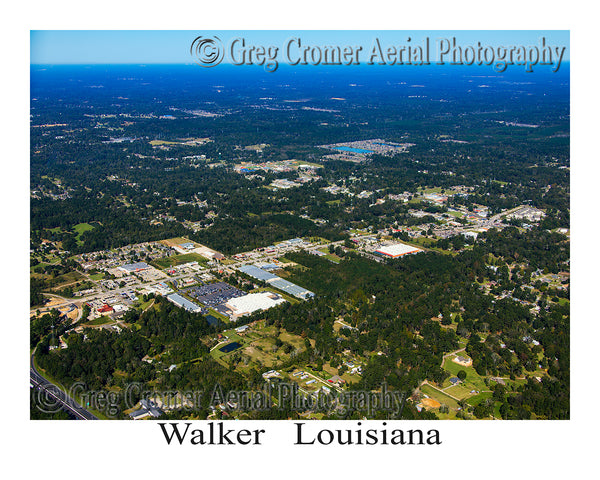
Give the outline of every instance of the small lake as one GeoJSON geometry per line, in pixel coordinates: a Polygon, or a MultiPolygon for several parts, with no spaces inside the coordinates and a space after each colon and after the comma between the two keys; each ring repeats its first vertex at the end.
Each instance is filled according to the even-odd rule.
{"type": "Polygon", "coordinates": [[[370,153],[374,153],[372,152],[374,151],[365,149],[350,147],[344,146],[341,146],[337,147],[333,147],[338,150],[351,152],[358,153],[363,153],[365,154],[370,153]]]}
{"type": "Polygon", "coordinates": [[[232,342],[218,349],[221,351],[225,353],[228,353],[241,347],[242,346],[240,343],[236,342],[232,342]]]}

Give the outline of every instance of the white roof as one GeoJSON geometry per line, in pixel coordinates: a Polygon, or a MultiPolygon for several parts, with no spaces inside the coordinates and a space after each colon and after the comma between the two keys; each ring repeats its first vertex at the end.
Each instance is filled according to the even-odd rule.
{"type": "Polygon", "coordinates": [[[271,292],[270,291],[250,294],[240,297],[231,299],[225,304],[233,311],[234,315],[243,315],[252,313],[259,310],[265,310],[285,302],[286,300],[271,292]]]}
{"type": "Polygon", "coordinates": [[[400,243],[396,243],[398,244],[394,244],[383,246],[376,250],[376,252],[394,257],[410,253],[415,253],[421,251],[421,249],[408,245],[400,243]]]}

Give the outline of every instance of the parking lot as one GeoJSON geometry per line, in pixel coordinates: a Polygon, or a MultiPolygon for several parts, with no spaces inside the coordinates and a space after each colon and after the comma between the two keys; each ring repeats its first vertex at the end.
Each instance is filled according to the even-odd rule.
{"type": "Polygon", "coordinates": [[[214,308],[225,303],[232,298],[236,298],[246,295],[246,293],[224,282],[218,282],[200,286],[192,287],[184,291],[189,296],[197,300],[206,306],[214,308]]]}

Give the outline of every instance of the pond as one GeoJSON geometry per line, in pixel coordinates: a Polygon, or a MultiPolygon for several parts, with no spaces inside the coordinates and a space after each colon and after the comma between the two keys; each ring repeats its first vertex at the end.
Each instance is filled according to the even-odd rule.
{"type": "Polygon", "coordinates": [[[218,349],[221,351],[225,353],[228,353],[241,347],[242,346],[240,343],[236,342],[232,342],[218,349]]]}

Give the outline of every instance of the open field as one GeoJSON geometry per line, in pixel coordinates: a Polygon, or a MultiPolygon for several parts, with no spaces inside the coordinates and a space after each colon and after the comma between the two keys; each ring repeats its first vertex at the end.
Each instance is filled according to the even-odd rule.
{"type": "Polygon", "coordinates": [[[458,211],[449,211],[445,213],[447,213],[452,216],[458,218],[463,218],[464,216],[464,214],[462,212],[458,211]]]}
{"type": "Polygon", "coordinates": [[[467,402],[470,405],[475,406],[487,399],[492,397],[492,392],[482,392],[468,399],[467,402]]]}
{"type": "Polygon", "coordinates": [[[328,247],[324,247],[319,249],[318,250],[326,254],[321,258],[324,258],[334,263],[338,264],[341,262],[341,258],[338,256],[334,254],[329,253],[328,247]]]}
{"type": "Polygon", "coordinates": [[[76,233],[76,240],[78,245],[82,245],[84,243],[81,239],[81,235],[87,231],[93,230],[94,228],[93,226],[88,223],[81,223],[74,226],[73,229],[76,233]]]}
{"type": "Polygon", "coordinates": [[[185,243],[192,243],[196,246],[200,246],[196,242],[192,242],[192,241],[184,237],[176,237],[170,239],[160,240],[162,241],[158,242],[171,247],[173,246],[178,245],[185,243]]]}
{"type": "MultiPolygon", "coordinates": [[[[488,389],[483,379],[475,370],[472,366],[466,367],[460,365],[452,361],[453,356],[445,358],[442,368],[450,373],[452,376],[456,376],[459,371],[462,370],[468,375],[462,384],[470,388],[469,390],[475,389],[480,391],[488,389]]],[[[451,385],[450,381],[446,379],[443,384],[443,387],[447,387],[451,385]]]]}
{"type": "MultiPolygon", "coordinates": [[[[340,376],[347,384],[352,383],[357,383],[360,379],[360,375],[351,375],[347,370],[343,375],[340,376]]],[[[323,365],[323,372],[328,374],[328,378],[333,376],[338,375],[338,369],[330,366],[328,362],[323,365]]]]}
{"type": "Polygon", "coordinates": [[[84,326],[96,326],[105,325],[109,324],[114,323],[114,320],[106,316],[101,316],[84,324],[84,326]]]}
{"type": "Polygon", "coordinates": [[[153,146],[166,145],[179,145],[182,143],[180,142],[174,141],[156,140],[152,140],[148,143],[153,146]]]}
{"type": "Polygon", "coordinates": [[[447,395],[442,392],[437,390],[429,385],[423,385],[420,389],[423,393],[436,400],[442,405],[446,405],[452,409],[456,410],[459,406],[456,400],[447,395]]]}
{"type": "Polygon", "coordinates": [[[206,258],[199,254],[195,253],[190,253],[186,254],[175,255],[155,260],[150,263],[158,268],[163,269],[187,263],[196,261],[200,264],[205,264],[209,261],[206,258]]]}
{"type": "Polygon", "coordinates": [[[230,364],[230,360],[234,355],[242,359],[235,367],[242,371],[249,371],[256,368],[260,369],[264,367],[270,368],[275,367],[282,362],[289,360],[291,352],[295,350],[304,350],[304,339],[297,335],[292,334],[282,329],[278,330],[273,326],[266,327],[256,322],[242,335],[236,333],[234,329],[224,331],[223,335],[228,337],[228,340],[212,350],[210,354],[218,361],[226,366],[230,364]],[[222,346],[232,342],[240,343],[241,347],[231,352],[223,352],[219,350],[222,346]],[[284,347],[286,343],[292,346],[290,353],[285,353],[284,347]],[[277,340],[281,341],[284,345],[276,346],[277,340]]]}
{"type": "Polygon", "coordinates": [[[60,275],[51,280],[47,275],[43,275],[43,277],[48,279],[51,284],[51,289],[57,289],[83,281],[88,280],[82,274],[76,271],[72,271],[62,275],[60,275]]]}

